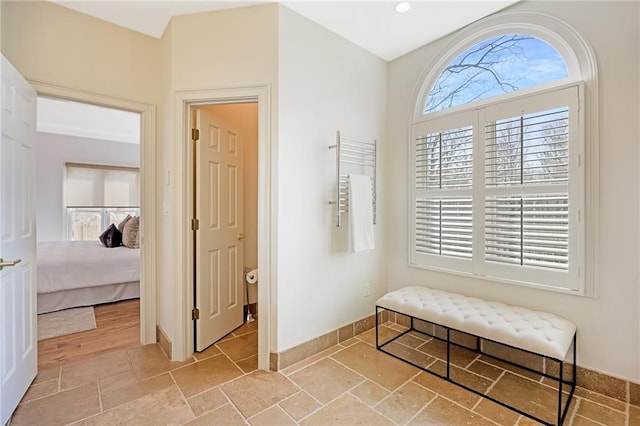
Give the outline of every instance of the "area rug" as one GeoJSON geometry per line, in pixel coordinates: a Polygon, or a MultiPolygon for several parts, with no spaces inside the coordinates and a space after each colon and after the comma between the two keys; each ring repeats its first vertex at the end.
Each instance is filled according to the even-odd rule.
{"type": "Polygon", "coordinates": [[[39,314],[37,320],[38,336],[38,340],[48,339],[54,337],[65,335],[96,328],[95,316],[93,307],[82,307],[69,309],[43,314],[39,314]]]}

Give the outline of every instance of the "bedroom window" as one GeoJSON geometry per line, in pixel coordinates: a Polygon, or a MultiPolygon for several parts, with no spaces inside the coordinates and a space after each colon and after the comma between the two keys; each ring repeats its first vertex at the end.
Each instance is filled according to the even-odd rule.
{"type": "Polygon", "coordinates": [[[576,293],[584,293],[585,213],[585,131],[584,112],[585,85],[575,62],[567,62],[557,49],[540,37],[514,32],[484,37],[453,54],[432,75],[419,113],[411,127],[410,265],[484,278],[496,281],[576,293]]]}
{"type": "Polygon", "coordinates": [[[118,224],[128,213],[132,216],[139,215],[139,168],[67,163],[65,179],[65,206],[67,222],[67,235],[69,240],[96,240],[105,228],[112,223],[118,224]]]}

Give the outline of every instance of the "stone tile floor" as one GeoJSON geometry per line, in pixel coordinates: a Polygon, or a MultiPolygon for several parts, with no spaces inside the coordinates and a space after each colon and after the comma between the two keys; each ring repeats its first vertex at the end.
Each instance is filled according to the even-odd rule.
{"type": "MultiPolygon", "coordinates": [[[[112,352],[92,358],[41,371],[14,414],[10,426],[33,425],[246,425],[531,425],[537,423],[400,361],[375,349],[375,330],[368,331],[276,373],[257,371],[257,322],[246,324],[215,345],[185,362],[170,362],[156,344],[112,352]]],[[[454,354],[454,373],[467,384],[499,397],[507,397],[514,405],[531,410],[543,416],[553,416],[554,410],[546,405],[555,403],[555,397],[544,380],[513,368],[503,369],[494,361],[462,350],[454,354]]],[[[564,424],[620,426],[640,425],[640,408],[579,388],[564,424]]],[[[404,336],[394,349],[436,370],[442,370],[444,364],[436,358],[442,350],[437,343],[417,334],[404,336]]],[[[402,328],[388,323],[382,330],[386,334],[402,328]]]]}

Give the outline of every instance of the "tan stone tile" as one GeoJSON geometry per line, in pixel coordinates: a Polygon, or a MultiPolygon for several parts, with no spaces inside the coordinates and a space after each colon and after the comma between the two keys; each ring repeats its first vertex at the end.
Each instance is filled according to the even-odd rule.
{"type": "Polygon", "coordinates": [[[280,407],[291,416],[294,420],[298,421],[311,413],[321,406],[320,404],[306,392],[301,391],[284,400],[279,403],[280,407]]]}
{"type": "Polygon", "coordinates": [[[576,414],[586,418],[608,426],[625,426],[625,413],[617,411],[605,406],[586,400],[581,400],[578,406],[576,414]]]}
{"type": "Polygon", "coordinates": [[[354,397],[347,393],[326,405],[301,422],[301,425],[306,426],[348,425],[365,425],[369,426],[380,425],[394,425],[391,421],[387,419],[365,404],[359,401],[354,397]]]}
{"type": "Polygon", "coordinates": [[[97,386],[95,382],[82,386],[78,387],[19,405],[16,410],[11,421],[11,426],[19,426],[26,425],[30,426],[39,425],[44,425],[48,426],[68,424],[100,412],[100,405],[97,386]]]}
{"type": "Polygon", "coordinates": [[[494,342],[485,340],[482,344],[483,352],[514,363],[528,367],[537,371],[543,371],[544,363],[544,357],[530,353],[494,342]]]}
{"type": "Polygon", "coordinates": [[[622,401],[626,401],[626,383],[624,380],[617,378],[585,368],[578,366],[577,369],[577,385],[581,387],[585,388],[622,401]]]}
{"type": "Polygon", "coordinates": [[[144,396],[174,385],[174,383],[168,373],[148,379],[138,381],[132,371],[122,373],[99,380],[98,382],[103,408],[105,411],[117,406],[134,400],[144,396]]]}
{"type": "Polygon", "coordinates": [[[589,400],[608,407],[618,411],[624,412],[626,408],[626,404],[623,402],[586,389],[580,387],[576,387],[575,396],[589,400]]]}
{"type": "Polygon", "coordinates": [[[21,403],[23,403],[51,395],[58,392],[59,385],[57,379],[46,381],[41,381],[41,382],[32,384],[28,389],[26,393],[22,398],[21,403]]]}
{"type": "Polygon", "coordinates": [[[410,332],[397,339],[397,342],[412,348],[416,348],[424,344],[426,340],[430,340],[430,338],[424,338],[416,332],[410,332]]]}
{"type": "Polygon", "coordinates": [[[391,393],[389,391],[374,383],[369,380],[365,380],[364,382],[354,388],[349,392],[367,404],[373,406],[377,404],[389,395],[391,393]]]}
{"type": "Polygon", "coordinates": [[[472,425],[477,426],[488,425],[495,426],[493,423],[477,414],[443,398],[438,397],[432,402],[409,423],[409,425],[472,425]]]}
{"type": "Polygon", "coordinates": [[[172,375],[186,398],[190,397],[219,385],[242,375],[242,371],[231,361],[223,355],[218,355],[172,371],[172,375]]]}
{"type": "Polygon", "coordinates": [[[254,322],[249,322],[245,323],[241,326],[232,332],[232,334],[236,336],[240,336],[258,331],[258,321],[252,321],[254,322]]]}
{"type": "Polygon", "coordinates": [[[258,358],[257,354],[244,359],[239,361],[236,361],[236,365],[245,373],[249,373],[258,369],[258,358]]]}
{"type": "Polygon", "coordinates": [[[491,420],[492,420],[500,425],[516,425],[520,415],[516,412],[487,399],[482,399],[479,403],[473,410],[473,411],[478,413],[491,420]]]}
{"type": "Polygon", "coordinates": [[[279,362],[279,354],[270,352],[269,355],[269,367],[270,371],[277,371],[280,369],[279,362]]]}
{"type": "MultiPolygon", "coordinates": [[[[465,385],[479,392],[484,393],[493,382],[485,378],[451,364],[449,372],[451,379],[458,383],[465,385]]],[[[442,376],[446,376],[446,363],[442,361],[438,361],[429,367],[429,371],[434,372],[442,376]]]]}
{"type": "Polygon", "coordinates": [[[394,358],[364,343],[358,343],[336,353],[330,357],[334,359],[390,391],[394,390],[414,376],[419,370],[415,367],[394,358]]]}
{"type": "Polygon", "coordinates": [[[629,407],[629,415],[628,413],[629,419],[629,426],[640,426],[640,407],[639,407],[631,405],[629,407]]]}
{"type": "Polygon", "coordinates": [[[505,373],[495,384],[487,394],[501,401],[507,402],[511,405],[546,421],[555,423],[557,420],[557,390],[542,384],[516,375],[511,373],[505,373]],[[518,388],[518,392],[513,391],[518,388]]]}
{"type": "Polygon", "coordinates": [[[193,397],[187,400],[191,408],[196,416],[200,416],[208,412],[216,409],[228,403],[229,401],[219,387],[216,387],[193,397]]]}
{"type": "Polygon", "coordinates": [[[158,344],[152,344],[129,349],[125,352],[132,366],[137,379],[140,380],[164,373],[193,363],[193,358],[183,362],[174,362],[168,359],[158,344]]]}
{"type": "Polygon", "coordinates": [[[384,351],[388,352],[395,355],[404,360],[409,361],[418,366],[422,368],[426,368],[435,362],[437,359],[429,355],[424,352],[405,346],[394,341],[384,346],[384,351]]]}
{"type": "Polygon", "coordinates": [[[237,361],[248,358],[253,355],[257,355],[258,337],[258,332],[253,332],[248,334],[247,334],[217,343],[216,346],[223,352],[233,361],[237,361]]]}
{"type": "Polygon", "coordinates": [[[357,321],[354,324],[354,333],[356,336],[362,333],[375,327],[375,315],[371,315],[367,317],[357,321]]]}
{"type": "Polygon", "coordinates": [[[359,342],[361,341],[358,338],[354,337],[351,338],[340,342],[340,346],[345,347],[347,347],[359,342]]]}
{"type": "Polygon", "coordinates": [[[414,322],[414,329],[420,332],[433,336],[435,333],[435,325],[426,321],[415,319],[414,322]]]}
{"type": "Polygon", "coordinates": [[[395,322],[403,326],[409,327],[411,323],[410,317],[407,316],[402,314],[396,313],[396,315],[395,322]]]}
{"type": "Polygon", "coordinates": [[[525,416],[520,416],[520,418],[517,424],[519,426],[538,426],[541,424],[540,423],[529,418],[525,416]]]}
{"type": "Polygon", "coordinates": [[[296,363],[319,353],[336,345],[337,345],[337,332],[334,331],[321,336],[310,341],[284,351],[279,354],[279,368],[284,369],[296,363]]]}
{"type": "Polygon", "coordinates": [[[454,401],[466,408],[470,409],[474,407],[480,399],[479,396],[445,380],[425,372],[423,372],[413,379],[414,382],[438,394],[454,401]]]}
{"type": "Polygon", "coordinates": [[[345,349],[339,345],[335,345],[310,357],[309,357],[282,370],[282,374],[287,375],[287,376],[321,359],[329,356],[339,351],[345,349]]]}
{"type": "Polygon", "coordinates": [[[128,403],[118,406],[110,410],[89,418],[83,420],[77,425],[100,425],[109,426],[117,424],[138,425],[178,425],[187,422],[195,417],[193,413],[184,400],[176,386],[175,385],[144,396],[128,403]]]}
{"type": "Polygon", "coordinates": [[[579,415],[575,415],[573,419],[571,426],[601,426],[601,424],[593,421],[587,418],[583,417],[579,415]]]}
{"type": "Polygon", "coordinates": [[[511,372],[537,381],[541,380],[542,376],[541,375],[518,367],[499,360],[490,357],[482,354],[479,358],[480,361],[511,372]]]}
{"type": "Polygon", "coordinates": [[[377,411],[399,424],[404,424],[424,408],[426,404],[436,397],[436,394],[412,382],[408,382],[390,395],[375,407],[377,411]]]}
{"type": "Polygon", "coordinates": [[[296,384],[322,403],[326,403],[358,384],[364,380],[361,376],[344,367],[337,362],[329,358],[325,358],[289,376],[296,384]]]}
{"type": "Polygon", "coordinates": [[[640,384],[632,382],[629,382],[629,403],[638,406],[640,406],[640,384]]]}
{"type": "MultiPolygon", "coordinates": [[[[454,345],[450,345],[450,353],[451,363],[459,366],[465,368],[478,358],[478,354],[469,350],[454,345]]],[[[426,342],[422,345],[418,347],[418,350],[446,361],[447,353],[447,343],[437,339],[433,339],[426,342]]]]}
{"type": "Polygon", "coordinates": [[[193,356],[197,360],[202,360],[221,353],[221,352],[217,345],[216,346],[215,344],[210,346],[203,351],[199,352],[194,352],[193,356]]]}
{"type": "Polygon", "coordinates": [[[227,404],[215,410],[201,416],[185,424],[185,426],[244,426],[247,424],[243,418],[231,404],[227,404]]]}
{"type": "Polygon", "coordinates": [[[221,390],[225,393],[245,418],[248,418],[285,399],[296,393],[300,390],[293,382],[280,373],[257,371],[221,386],[221,390]]]}
{"type": "MultiPolygon", "coordinates": [[[[391,328],[386,326],[380,326],[378,330],[379,336],[379,342],[382,344],[400,335],[402,333],[391,328]]],[[[372,346],[376,347],[376,332],[374,328],[357,335],[357,338],[366,343],[372,346]]]]}
{"type": "Polygon", "coordinates": [[[349,325],[342,327],[338,329],[338,343],[341,343],[346,340],[353,338],[355,334],[354,333],[354,328],[353,324],[349,324],[349,325]]]}
{"type": "Polygon", "coordinates": [[[282,426],[295,426],[298,424],[288,416],[281,408],[276,405],[257,415],[248,420],[251,426],[271,426],[275,425],[282,426]]]}
{"type": "Polygon", "coordinates": [[[385,325],[395,331],[402,332],[406,332],[404,331],[408,330],[408,327],[404,326],[401,325],[396,323],[388,322],[389,323],[385,323],[385,325]]]}
{"type": "Polygon", "coordinates": [[[52,380],[58,380],[60,375],[60,367],[54,367],[50,368],[44,369],[38,371],[37,375],[32,384],[36,384],[52,380]]]}
{"type": "Polygon", "coordinates": [[[470,364],[466,369],[470,371],[487,378],[492,380],[496,380],[504,371],[503,369],[497,367],[479,360],[476,360],[470,364]]]}
{"type": "Polygon", "coordinates": [[[128,360],[124,351],[115,351],[61,366],[61,376],[60,389],[65,390],[86,384],[95,381],[99,379],[131,370],[128,360]]]}

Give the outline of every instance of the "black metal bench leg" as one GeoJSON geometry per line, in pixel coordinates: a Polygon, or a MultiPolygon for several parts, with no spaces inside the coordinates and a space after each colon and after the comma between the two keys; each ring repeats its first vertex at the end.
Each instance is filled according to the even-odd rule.
{"type": "Polygon", "coordinates": [[[447,328],[447,356],[446,375],[447,379],[450,379],[450,330],[451,329],[447,328]]]}

